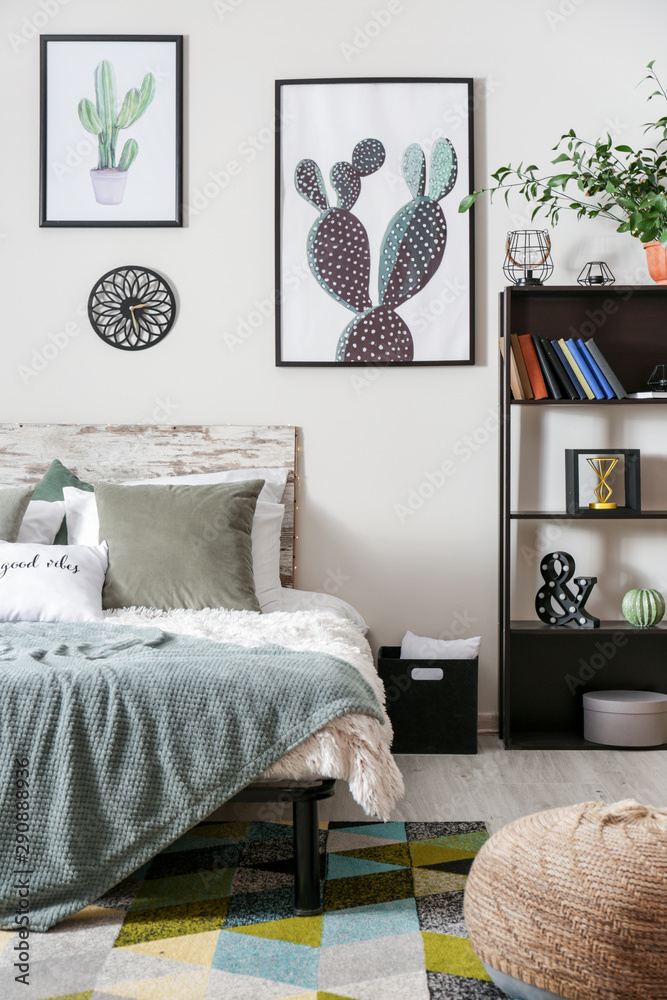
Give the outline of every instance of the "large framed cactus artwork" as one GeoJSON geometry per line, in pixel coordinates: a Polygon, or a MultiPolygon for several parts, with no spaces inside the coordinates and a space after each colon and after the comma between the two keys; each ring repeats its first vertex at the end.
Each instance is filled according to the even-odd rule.
{"type": "Polygon", "coordinates": [[[457,211],[460,200],[473,190],[473,79],[380,79],[282,80],[276,82],[277,123],[276,166],[276,364],[281,365],[334,366],[443,365],[474,364],[474,326],[473,219],[457,211]]]}
{"type": "Polygon", "coordinates": [[[40,226],[182,226],[182,172],[183,36],[147,35],[42,35],[40,39],[41,124],[40,145],[40,226]]]}

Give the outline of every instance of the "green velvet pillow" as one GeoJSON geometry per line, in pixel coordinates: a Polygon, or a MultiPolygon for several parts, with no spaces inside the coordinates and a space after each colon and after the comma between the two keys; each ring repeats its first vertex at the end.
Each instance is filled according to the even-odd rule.
{"type": "MultiPolygon", "coordinates": [[[[56,458],[51,464],[43,477],[38,484],[31,499],[51,502],[64,500],[63,487],[75,487],[81,490],[93,492],[94,488],[91,484],[83,482],[56,458]]],[[[66,521],[64,517],[53,543],[66,545],[68,542],[66,521]]]]}
{"type": "Polygon", "coordinates": [[[143,606],[161,609],[223,607],[229,609],[260,611],[254,584],[251,542],[252,523],[258,496],[264,484],[263,479],[234,483],[203,485],[147,485],[127,486],[99,483],[95,488],[100,527],[99,538],[109,544],[109,567],[103,592],[103,608],[143,606]]]}
{"type": "Polygon", "coordinates": [[[30,486],[19,486],[0,489],[0,540],[11,542],[16,542],[21,523],[29,502],[33,498],[34,488],[31,484],[30,486]]]}

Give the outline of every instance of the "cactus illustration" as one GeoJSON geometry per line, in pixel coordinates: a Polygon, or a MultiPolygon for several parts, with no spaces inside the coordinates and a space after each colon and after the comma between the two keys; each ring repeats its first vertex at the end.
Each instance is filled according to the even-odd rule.
{"type": "MultiPolygon", "coordinates": [[[[124,144],[119,161],[116,165],[116,147],[119,131],[130,127],[142,116],[153,99],[155,92],[155,78],[151,72],[146,73],[140,88],[132,88],[127,92],[119,110],[117,106],[115,73],[112,64],[107,60],[102,60],[95,69],[94,77],[95,91],[95,104],[88,98],[83,98],[78,105],[79,120],[87,132],[98,137],[99,157],[97,172],[105,171],[125,174],[138,155],[138,145],[135,139],[129,138],[124,144]]],[[[125,176],[120,181],[113,175],[105,186],[94,175],[95,171],[90,171],[96,198],[101,204],[117,204],[122,198],[125,176]],[[103,190],[110,186],[117,195],[120,191],[120,197],[116,200],[103,190]]]]}
{"type": "Polygon", "coordinates": [[[410,145],[404,153],[402,165],[404,178],[413,197],[390,221],[382,243],[378,280],[380,305],[352,323],[343,331],[338,344],[336,360],[349,362],[412,361],[414,354],[414,346],[411,333],[407,325],[395,310],[427,285],[439,267],[445,250],[447,230],[444,214],[438,202],[453,188],[457,175],[457,160],[455,151],[449,139],[440,138],[434,144],[431,155],[429,192],[426,196],[426,163],[422,148],[417,144],[410,145]]]}
{"type": "Polygon", "coordinates": [[[361,192],[361,178],[378,170],[385,160],[384,146],[376,139],[364,139],[355,146],[351,163],[340,161],[331,168],[330,179],[338,200],[337,206],[330,207],[321,171],[313,160],[307,159],[300,161],[295,170],[295,185],[298,192],[321,213],[309,232],[307,246],[308,262],[313,275],[328,294],[357,314],[373,307],[369,294],[370,272],[370,249],[367,230],[351,211],[361,192]]]}
{"type": "Polygon", "coordinates": [[[439,202],[455,186],[458,159],[449,139],[438,139],[432,148],[428,196],[426,192],[426,163],[423,149],[417,144],[410,145],[403,155],[402,170],[412,198],[391,220],[383,237],[379,270],[379,305],[373,306],[369,288],[371,261],[368,235],[361,221],[351,211],[361,192],[361,178],[379,169],[385,160],[384,146],[376,139],[364,139],[355,146],[351,163],[340,161],[331,168],[330,181],[338,197],[338,206],[330,207],[321,171],[312,159],[301,160],[295,171],[296,190],[320,213],[308,236],[307,250],[310,269],[318,282],[328,294],[355,313],[355,317],[344,330],[338,342],[335,361],[350,363],[407,362],[414,358],[414,346],[411,331],[396,309],[426,286],[440,266],[445,249],[447,232],[445,218],[439,202]]]}
{"type": "Polygon", "coordinates": [[[394,308],[406,301],[423,288],[437,271],[444,253],[447,232],[444,214],[438,202],[453,188],[457,174],[457,160],[452,144],[447,139],[438,139],[432,149],[429,194],[425,196],[425,156],[418,144],[410,145],[403,156],[403,174],[414,198],[396,214],[389,224],[384,238],[381,256],[379,278],[379,296],[381,304],[394,308]]]}

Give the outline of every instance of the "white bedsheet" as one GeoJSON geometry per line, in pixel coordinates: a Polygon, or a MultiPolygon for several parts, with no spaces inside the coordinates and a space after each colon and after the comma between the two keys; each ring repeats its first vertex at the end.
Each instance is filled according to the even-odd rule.
{"type": "MultiPolygon", "coordinates": [[[[248,647],[266,643],[275,643],[297,650],[313,650],[328,653],[350,662],[372,686],[384,711],[385,703],[383,684],[377,674],[369,645],[356,625],[329,612],[319,611],[276,612],[265,615],[247,611],[232,611],[220,609],[162,611],[142,608],[131,608],[105,612],[105,620],[112,624],[161,627],[165,630],[248,647]]],[[[404,791],[402,776],[390,753],[392,731],[388,716],[383,725],[371,717],[359,714],[348,714],[332,721],[274,764],[262,777],[271,779],[325,777],[347,780],[354,798],[368,814],[386,819],[404,791]]]]}

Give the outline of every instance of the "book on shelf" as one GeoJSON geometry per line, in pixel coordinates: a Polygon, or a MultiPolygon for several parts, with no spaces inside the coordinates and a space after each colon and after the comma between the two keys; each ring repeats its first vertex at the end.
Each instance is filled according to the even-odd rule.
{"type": "Polygon", "coordinates": [[[617,397],[620,399],[626,397],[627,393],[617,376],[598,347],[592,337],[585,341],[586,346],[617,397]]]}
{"type": "MultiPolygon", "coordinates": [[[[552,339],[534,334],[512,334],[510,338],[510,383],[514,399],[604,399],[626,398],[628,394],[592,337],[586,340],[582,338],[552,339]]],[[[667,392],[649,391],[641,393],[632,393],[630,399],[667,398],[667,392]]],[[[501,337],[500,346],[504,353],[504,341],[501,337]]]]}
{"type": "Polygon", "coordinates": [[[587,399],[595,399],[594,394],[583,375],[577,361],[570,350],[568,345],[562,337],[558,342],[569,364],[572,369],[579,384],[584,392],[587,399]]]}
{"type": "Polygon", "coordinates": [[[550,398],[562,400],[563,396],[554,373],[547,358],[546,353],[539,336],[534,334],[532,337],[536,352],[548,390],[550,398]]]}
{"type": "MultiPolygon", "coordinates": [[[[525,398],[514,354],[510,342],[510,386],[513,398],[517,399],[521,399],[525,398]]],[[[500,351],[503,358],[505,358],[505,346],[504,339],[502,336],[499,340],[500,351]]]]}
{"type": "Polygon", "coordinates": [[[575,359],[584,378],[596,399],[600,400],[605,398],[603,391],[579,348],[578,344],[574,338],[568,338],[566,342],[571,354],[575,359]]]}
{"type": "Polygon", "coordinates": [[[562,391],[563,398],[578,399],[579,396],[561,361],[556,352],[553,343],[547,338],[541,338],[542,347],[544,351],[562,391]]]}
{"type": "Polygon", "coordinates": [[[562,349],[560,343],[556,340],[552,340],[551,344],[555,353],[561,362],[565,371],[568,376],[579,399],[586,399],[587,397],[577,378],[575,373],[562,349]]]}
{"type": "Polygon", "coordinates": [[[519,378],[520,379],[525,399],[533,399],[534,395],[525,363],[520,347],[517,334],[511,334],[512,355],[516,362],[519,378]]]}
{"type": "Polygon", "coordinates": [[[535,399],[545,399],[549,396],[533,341],[530,334],[523,334],[518,336],[519,343],[520,347],[528,373],[533,393],[535,399]]]}
{"type": "Polygon", "coordinates": [[[616,399],[616,394],[600,368],[586,344],[582,338],[577,338],[576,342],[584,359],[588,365],[603,393],[606,399],[616,399]]]}
{"type": "Polygon", "coordinates": [[[667,399],[667,391],[662,391],[656,390],[654,391],[645,391],[627,394],[627,398],[638,399],[647,399],[651,398],[656,399],[667,399]]]}

